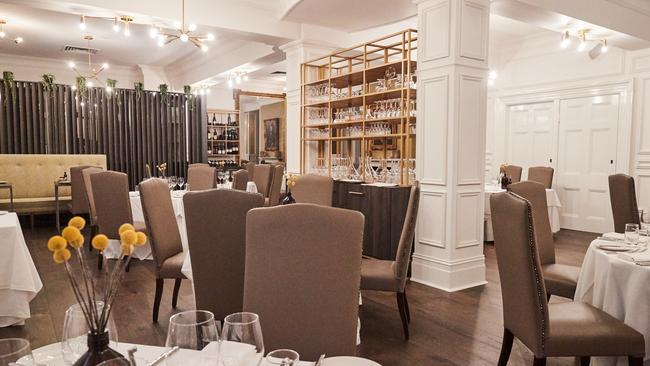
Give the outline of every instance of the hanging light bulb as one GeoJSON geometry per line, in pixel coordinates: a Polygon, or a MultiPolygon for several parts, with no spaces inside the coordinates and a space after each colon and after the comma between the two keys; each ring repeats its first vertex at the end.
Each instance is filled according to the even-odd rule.
{"type": "Polygon", "coordinates": [[[86,84],[87,87],[93,87],[93,82],[91,81],[87,81],[86,84]]]}
{"type": "Polygon", "coordinates": [[[242,79],[241,76],[242,75],[237,74],[235,78],[236,85],[237,84],[241,84],[242,79]]]}
{"type": "Polygon", "coordinates": [[[488,73],[488,78],[491,80],[496,80],[498,76],[497,72],[494,70],[490,70],[489,75],[488,73]]]}
{"type": "Polygon", "coordinates": [[[188,30],[191,32],[195,31],[197,28],[196,24],[192,24],[194,23],[190,24],[189,23],[188,30]]]}
{"type": "Polygon", "coordinates": [[[129,26],[129,22],[126,22],[125,25],[124,31],[124,35],[127,37],[129,37],[131,34],[129,26]]]}
{"type": "Polygon", "coordinates": [[[565,49],[570,45],[571,41],[569,32],[568,30],[564,32],[562,36],[562,40],[560,46],[563,49],[565,49]]]}
{"type": "Polygon", "coordinates": [[[580,43],[577,48],[577,51],[580,52],[584,51],[586,47],[586,42],[585,40],[581,40],[580,43]]]}
{"type": "Polygon", "coordinates": [[[232,78],[230,77],[228,77],[227,84],[229,88],[233,88],[234,84],[232,78]]]}
{"type": "Polygon", "coordinates": [[[23,42],[23,38],[22,37],[18,37],[13,41],[17,44],[19,44],[23,42]]]}
{"type": "Polygon", "coordinates": [[[116,33],[120,31],[119,21],[118,17],[116,17],[114,18],[113,31],[116,32],[116,33]]]}
{"type": "Polygon", "coordinates": [[[75,63],[71,61],[68,63],[69,68],[73,69],[74,67],[75,69],[75,63]]]}
{"type": "Polygon", "coordinates": [[[201,49],[203,52],[207,52],[209,49],[210,48],[206,45],[202,45],[201,48],[201,49]]]}
{"type": "Polygon", "coordinates": [[[601,41],[602,46],[600,51],[602,52],[600,53],[607,53],[608,51],[608,47],[606,38],[601,41]]]}
{"type": "MultiPolygon", "coordinates": [[[[72,85],[71,88],[72,91],[76,91],[77,89],[76,85],[72,85]]],[[[76,100],[76,97],[75,98],[76,100]]]]}
{"type": "Polygon", "coordinates": [[[102,66],[103,69],[107,69],[109,68],[109,64],[107,63],[103,63],[102,66]]]}
{"type": "Polygon", "coordinates": [[[86,28],[85,16],[82,15],[80,18],[80,21],[79,26],[81,30],[85,30],[86,28]]]}
{"type": "Polygon", "coordinates": [[[213,41],[215,38],[215,36],[211,33],[210,32],[207,36],[207,40],[209,41],[213,41]]]}
{"type": "Polygon", "coordinates": [[[105,89],[107,93],[111,93],[112,91],[112,87],[108,86],[107,85],[105,89]]]}
{"type": "Polygon", "coordinates": [[[157,43],[159,47],[163,47],[165,43],[164,42],[164,37],[159,37],[157,43]]]}
{"type": "Polygon", "coordinates": [[[243,79],[244,81],[248,81],[249,80],[249,76],[246,74],[244,74],[243,79]]]}
{"type": "Polygon", "coordinates": [[[0,38],[4,38],[6,37],[6,33],[4,31],[0,30],[0,38]]]}
{"type": "Polygon", "coordinates": [[[586,47],[586,36],[587,30],[580,30],[579,33],[580,42],[577,48],[577,51],[580,52],[584,51],[586,47]]]}
{"type": "Polygon", "coordinates": [[[189,36],[185,33],[184,33],[179,36],[181,37],[179,37],[182,42],[187,42],[189,40],[189,36]]]}
{"type": "Polygon", "coordinates": [[[157,28],[154,26],[152,26],[149,31],[149,34],[152,39],[157,37],[159,32],[158,28],[157,28]]]}

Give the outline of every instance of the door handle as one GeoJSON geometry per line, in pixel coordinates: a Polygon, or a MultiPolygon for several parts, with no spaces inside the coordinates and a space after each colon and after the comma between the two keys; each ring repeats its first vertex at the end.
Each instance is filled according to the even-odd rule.
{"type": "Polygon", "coordinates": [[[612,160],[610,160],[610,164],[614,164],[614,161],[612,160]]]}
{"type": "Polygon", "coordinates": [[[551,159],[550,157],[549,162],[552,163],[553,161],[552,157],[551,159]]]}

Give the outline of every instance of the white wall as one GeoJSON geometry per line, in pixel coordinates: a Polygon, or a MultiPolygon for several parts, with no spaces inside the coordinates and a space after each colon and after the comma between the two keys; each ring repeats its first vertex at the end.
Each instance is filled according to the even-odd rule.
{"type": "Polygon", "coordinates": [[[233,90],[228,88],[223,88],[218,86],[210,87],[210,94],[207,95],[207,109],[213,109],[234,110],[233,90]]]}

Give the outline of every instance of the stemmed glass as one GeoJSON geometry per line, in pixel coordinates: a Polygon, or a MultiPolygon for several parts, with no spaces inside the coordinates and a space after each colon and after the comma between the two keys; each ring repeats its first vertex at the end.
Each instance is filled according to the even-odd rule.
{"type": "Polygon", "coordinates": [[[17,338],[0,339],[0,365],[34,365],[34,361],[29,341],[25,339],[17,338]],[[20,363],[16,362],[20,361],[20,363]]]}
{"type": "MultiPolygon", "coordinates": [[[[65,313],[61,346],[63,359],[67,365],[71,365],[79,359],[87,350],[87,337],[89,330],[85,317],[78,303],[74,304],[67,309],[65,313]]],[[[114,349],[117,347],[118,335],[112,314],[110,314],[107,326],[109,334],[109,338],[111,342],[110,347],[114,349]]],[[[100,314],[105,304],[101,300],[96,303],[97,310],[100,314]]]]}
{"type": "Polygon", "coordinates": [[[185,188],[185,178],[183,177],[179,177],[177,178],[179,187],[184,190],[185,188]]]}
{"type": "Polygon", "coordinates": [[[246,312],[230,314],[224,319],[223,336],[223,341],[221,347],[221,360],[224,366],[252,366],[259,365],[264,354],[264,345],[261,327],[258,314],[246,312]]]}
{"type": "Polygon", "coordinates": [[[625,241],[630,244],[636,245],[639,241],[639,225],[634,223],[629,223],[625,224],[625,241]]]}
{"type": "Polygon", "coordinates": [[[219,357],[220,342],[218,329],[213,313],[208,311],[196,310],[182,312],[174,315],[170,319],[166,342],[165,346],[169,348],[178,347],[182,349],[194,350],[203,352],[192,353],[191,360],[186,359],[189,356],[178,357],[174,357],[175,354],[170,355],[166,360],[166,365],[211,364],[217,364],[219,357]]]}

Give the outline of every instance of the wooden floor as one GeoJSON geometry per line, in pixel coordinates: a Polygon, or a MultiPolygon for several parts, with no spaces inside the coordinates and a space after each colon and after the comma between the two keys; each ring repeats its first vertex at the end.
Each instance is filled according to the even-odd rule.
{"type": "MultiPolygon", "coordinates": [[[[403,341],[401,325],[394,295],[372,292],[363,293],[363,305],[360,310],[362,342],[358,354],[387,366],[400,365],[496,365],[501,345],[502,331],[501,295],[494,246],[485,245],[488,284],[455,293],[449,293],[411,282],[407,288],[412,317],[410,342],[403,341]]],[[[53,232],[54,225],[51,219],[44,217],[37,221],[37,228],[30,230],[28,221],[22,223],[29,248],[44,285],[43,289],[31,303],[32,316],[25,325],[0,329],[0,338],[23,337],[31,341],[34,349],[61,339],[64,311],[74,302],[74,297],[62,268],[54,264],[46,247],[46,241],[53,232]]],[[[134,262],[116,299],[114,316],[121,341],[154,345],[164,345],[169,316],[174,312],[171,308],[172,281],[167,281],[160,312],[160,323],[151,323],[151,312],[155,286],[153,262],[134,262]]],[[[557,259],[559,263],[580,265],[588,244],[596,235],[562,230],[556,237],[557,259]]],[[[509,365],[532,365],[532,354],[516,340],[509,365]]],[[[183,281],[177,311],[193,309],[193,299],[189,282],[183,281]]],[[[574,365],[574,359],[550,359],[547,365],[574,365]]],[[[555,297],[550,301],[564,301],[555,297]]]]}

